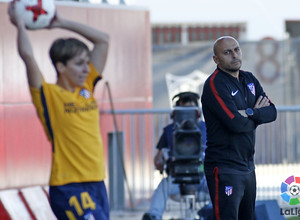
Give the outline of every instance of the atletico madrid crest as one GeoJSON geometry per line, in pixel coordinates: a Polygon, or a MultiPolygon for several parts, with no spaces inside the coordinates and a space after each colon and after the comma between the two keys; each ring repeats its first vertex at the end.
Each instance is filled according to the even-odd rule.
{"type": "Polygon", "coordinates": [[[233,191],[233,187],[231,186],[225,186],[225,194],[228,196],[232,195],[233,191]]]}
{"type": "Polygon", "coordinates": [[[252,94],[255,96],[255,87],[254,83],[250,83],[247,85],[252,94]]]}

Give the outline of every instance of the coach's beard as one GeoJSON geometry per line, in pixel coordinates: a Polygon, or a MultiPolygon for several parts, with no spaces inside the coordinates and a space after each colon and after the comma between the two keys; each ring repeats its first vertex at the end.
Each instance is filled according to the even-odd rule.
{"type": "Polygon", "coordinates": [[[227,72],[234,73],[240,70],[242,63],[242,61],[240,60],[233,60],[235,61],[231,62],[231,65],[223,69],[226,70],[227,72]]]}

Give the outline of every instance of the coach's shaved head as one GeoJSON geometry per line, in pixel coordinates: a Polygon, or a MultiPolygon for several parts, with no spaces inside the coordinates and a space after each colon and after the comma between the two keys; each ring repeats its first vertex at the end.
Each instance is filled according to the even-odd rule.
{"type": "Polygon", "coordinates": [[[216,40],[213,46],[213,50],[214,54],[213,58],[218,67],[224,71],[234,76],[234,77],[238,77],[239,69],[241,68],[242,60],[242,52],[239,45],[238,41],[234,38],[230,36],[222,36],[216,40]]]}
{"type": "Polygon", "coordinates": [[[213,48],[214,55],[216,55],[218,51],[218,47],[219,48],[221,43],[225,40],[232,40],[234,41],[239,45],[238,41],[234,38],[230,36],[221,36],[223,37],[219,37],[215,42],[213,48]]]}

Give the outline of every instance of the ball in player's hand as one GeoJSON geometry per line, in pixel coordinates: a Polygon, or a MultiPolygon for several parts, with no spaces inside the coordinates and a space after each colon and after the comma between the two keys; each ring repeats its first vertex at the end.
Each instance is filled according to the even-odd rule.
{"type": "Polygon", "coordinates": [[[15,5],[16,9],[16,13],[21,14],[23,17],[27,28],[32,29],[39,29],[48,27],[50,24],[55,15],[56,8],[55,5],[54,0],[14,0],[15,5]]]}

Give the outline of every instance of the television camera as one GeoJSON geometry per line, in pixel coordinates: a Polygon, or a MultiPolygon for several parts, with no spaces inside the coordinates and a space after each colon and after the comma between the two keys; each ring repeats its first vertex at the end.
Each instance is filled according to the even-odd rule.
{"type": "Polygon", "coordinates": [[[173,118],[174,125],[173,132],[173,146],[169,153],[169,158],[167,167],[170,175],[175,183],[179,184],[181,197],[180,200],[181,204],[180,208],[183,219],[195,219],[196,211],[195,207],[197,186],[199,186],[201,180],[204,174],[203,169],[203,147],[201,139],[202,134],[198,125],[198,121],[200,116],[199,108],[192,106],[174,107],[171,117],[173,118]],[[185,207],[183,211],[183,206],[185,207]]]}
{"type": "Polygon", "coordinates": [[[170,152],[170,156],[168,165],[169,173],[173,178],[175,180],[172,182],[180,184],[181,190],[182,195],[195,193],[195,185],[200,183],[200,179],[203,174],[203,147],[201,141],[201,132],[198,126],[198,120],[200,115],[199,108],[195,107],[175,107],[172,113],[172,117],[174,121],[173,140],[173,147],[170,152]]]}

